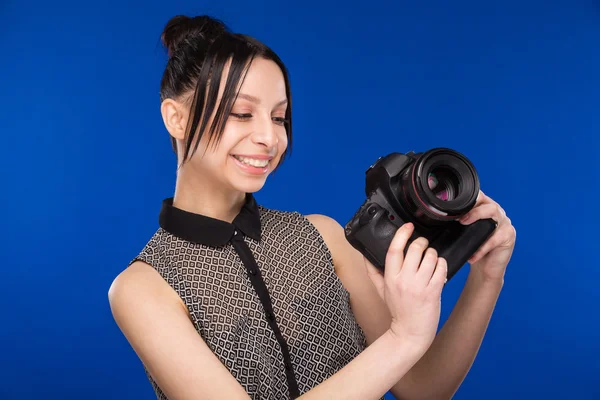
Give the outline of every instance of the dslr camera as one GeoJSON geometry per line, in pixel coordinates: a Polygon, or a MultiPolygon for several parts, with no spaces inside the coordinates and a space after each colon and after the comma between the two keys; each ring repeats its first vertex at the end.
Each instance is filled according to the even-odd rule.
{"type": "Polygon", "coordinates": [[[480,188],[479,177],[471,161],[459,152],[446,148],[435,148],[421,153],[409,152],[405,154],[393,153],[381,157],[366,170],[366,200],[345,226],[345,236],[349,243],[377,268],[384,272],[387,251],[398,228],[407,222],[414,223],[415,230],[405,249],[405,255],[410,243],[420,236],[427,238],[431,247],[437,250],[438,256],[446,259],[448,267],[447,277],[449,281],[467,261],[489,237],[498,225],[491,219],[479,220],[469,225],[463,225],[457,220],[474,207],[480,188]]]}

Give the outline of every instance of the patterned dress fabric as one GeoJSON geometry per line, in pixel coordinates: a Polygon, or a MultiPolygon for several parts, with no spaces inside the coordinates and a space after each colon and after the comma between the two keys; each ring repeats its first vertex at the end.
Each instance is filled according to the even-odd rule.
{"type": "MultiPolygon", "coordinates": [[[[249,193],[246,203],[232,224],[174,208],[172,198],[164,200],[159,220],[160,226],[142,250],[132,261],[141,260],[152,266],[178,294],[187,307],[198,334],[243,387],[252,399],[292,399],[308,391],[336,373],[366,348],[365,337],[350,308],[349,294],[335,273],[331,255],[317,229],[300,213],[271,210],[258,205],[249,193]]],[[[145,371],[159,400],[168,399],[147,370],[145,371]]]]}

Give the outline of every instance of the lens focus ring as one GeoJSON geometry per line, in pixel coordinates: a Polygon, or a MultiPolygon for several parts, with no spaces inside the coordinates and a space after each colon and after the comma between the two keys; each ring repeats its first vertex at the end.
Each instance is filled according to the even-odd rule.
{"type": "Polygon", "coordinates": [[[473,164],[463,155],[451,149],[439,148],[424,152],[406,172],[402,182],[402,189],[405,194],[404,198],[414,217],[426,224],[433,224],[443,221],[453,220],[461,216],[474,206],[479,188],[479,180],[473,164]]]}

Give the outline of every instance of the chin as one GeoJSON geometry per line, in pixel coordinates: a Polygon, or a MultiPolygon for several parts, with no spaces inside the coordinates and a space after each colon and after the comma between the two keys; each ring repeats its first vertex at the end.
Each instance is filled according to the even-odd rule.
{"type": "MultiPolygon", "coordinates": [[[[268,177],[272,171],[272,165],[267,166],[264,170],[257,169],[239,168],[239,166],[235,164],[230,164],[226,166],[227,172],[227,177],[232,187],[236,190],[241,192],[250,193],[258,192],[265,184],[268,177]]],[[[277,162],[279,160],[273,160],[277,162]]]]}
{"type": "Polygon", "coordinates": [[[253,193],[257,192],[262,189],[265,183],[265,180],[251,179],[246,179],[246,181],[238,181],[233,185],[236,190],[241,192],[248,193],[253,193]]]}
{"type": "Polygon", "coordinates": [[[229,183],[229,186],[233,188],[235,191],[247,193],[253,193],[257,192],[263,188],[270,173],[271,172],[265,174],[261,176],[255,176],[237,173],[234,170],[233,173],[229,173],[226,178],[229,183]]]}

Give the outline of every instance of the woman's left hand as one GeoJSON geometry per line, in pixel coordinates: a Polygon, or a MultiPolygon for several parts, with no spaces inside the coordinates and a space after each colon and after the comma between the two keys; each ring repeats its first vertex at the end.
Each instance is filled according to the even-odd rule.
{"type": "Polygon", "coordinates": [[[497,203],[480,191],[475,207],[458,221],[464,225],[469,225],[478,220],[490,218],[496,221],[498,224],[497,228],[484,244],[478,249],[468,261],[471,265],[471,270],[483,274],[484,278],[489,279],[503,279],[507,265],[512,255],[516,239],[516,231],[502,207],[497,203]]]}

